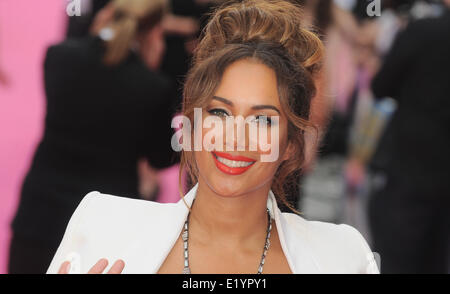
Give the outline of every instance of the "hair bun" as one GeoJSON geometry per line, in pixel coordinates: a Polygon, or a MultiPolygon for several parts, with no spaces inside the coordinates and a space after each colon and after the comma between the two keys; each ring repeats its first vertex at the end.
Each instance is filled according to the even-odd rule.
{"type": "Polygon", "coordinates": [[[218,49],[230,43],[240,43],[264,41],[277,43],[282,45],[296,60],[311,73],[315,73],[320,68],[323,54],[323,44],[317,35],[309,30],[302,24],[303,12],[300,7],[290,2],[279,0],[245,0],[237,2],[236,1],[228,2],[215,10],[203,32],[203,37],[195,53],[194,62],[200,62],[209,56],[218,49]]]}

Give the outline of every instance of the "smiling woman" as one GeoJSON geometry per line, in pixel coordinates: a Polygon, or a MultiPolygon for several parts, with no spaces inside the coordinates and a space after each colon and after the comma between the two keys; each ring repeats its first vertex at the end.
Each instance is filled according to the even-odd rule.
{"type": "Polygon", "coordinates": [[[247,0],[221,6],[211,16],[195,54],[193,65],[187,77],[184,90],[183,114],[194,127],[203,129],[198,133],[183,133],[183,141],[204,140],[213,127],[205,121],[212,118],[219,124],[226,125],[227,117],[253,117],[256,122],[279,130],[275,139],[270,135],[269,142],[277,141],[279,154],[274,161],[264,161],[260,159],[273,150],[261,148],[250,150],[251,141],[261,140],[261,136],[253,137],[247,131],[242,141],[234,131],[234,125],[217,134],[214,138],[229,137],[218,149],[182,150],[182,161],[195,185],[178,203],[173,205],[125,199],[93,192],[86,196],[72,217],[63,240],[49,269],[50,273],[56,272],[67,256],[78,256],[72,263],[79,266],[64,271],[85,272],[100,258],[124,260],[113,265],[114,272],[118,267],[125,273],[360,273],[378,273],[372,252],[358,231],[350,226],[308,221],[294,213],[281,213],[277,203],[281,201],[288,205],[285,195],[293,175],[301,170],[307,154],[305,133],[315,128],[309,121],[310,105],[316,91],[315,78],[320,69],[322,45],[319,39],[302,25],[302,10],[289,2],[277,0],[266,1],[247,0]],[[199,108],[202,115],[200,120],[194,117],[199,108]]]}

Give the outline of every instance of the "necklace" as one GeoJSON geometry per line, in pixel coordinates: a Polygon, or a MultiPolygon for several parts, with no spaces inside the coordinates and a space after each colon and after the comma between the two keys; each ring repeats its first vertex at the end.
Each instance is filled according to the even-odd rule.
{"type": "MultiPolygon", "coordinates": [[[[189,218],[190,212],[189,212],[186,220],[184,225],[184,229],[182,234],[182,238],[184,245],[184,268],[182,273],[185,274],[190,274],[191,272],[189,266],[188,240],[189,235],[188,230],[189,218]]],[[[272,226],[272,219],[270,214],[269,209],[267,209],[268,219],[268,224],[267,233],[263,250],[260,263],[257,274],[261,274],[262,273],[266,255],[268,250],[270,246],[270,234],[272,226]]]]}

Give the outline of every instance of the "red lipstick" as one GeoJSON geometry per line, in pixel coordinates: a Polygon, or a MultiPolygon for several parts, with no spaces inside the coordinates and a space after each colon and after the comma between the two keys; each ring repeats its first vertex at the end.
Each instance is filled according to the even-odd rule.
{"type": "Polygon", "coordinates": [[[216,152],[212,152],[212,155],[216,165],[218,169],[227,174],[232,175],[239,175],[243,173],[249,169],[256,161],[250,158],[242,156],[234,156],[228,153],[218,152],[214,151],[216,152]],[[250,165],[242,167],[232,167],[224,163],[219,161],[218,157],[220,157],[228,160],[246,162],[246,163],[250,163],[250,165]]]}

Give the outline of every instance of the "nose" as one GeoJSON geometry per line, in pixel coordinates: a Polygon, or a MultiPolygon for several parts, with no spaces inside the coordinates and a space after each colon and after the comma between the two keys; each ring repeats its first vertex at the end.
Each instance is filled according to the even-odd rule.
{"type": "Polygon", "coordinates": [[[227,151],[256,151],[254,150],[249,150],[249,146],[252,141],[256,142],[257,136],[256,131],[252,130],[253,126],[245,121],[245,119],[241,117],[236,117],[232,120],[227,120],[225,127],[225,136],[224,140],[227,151]]]}

